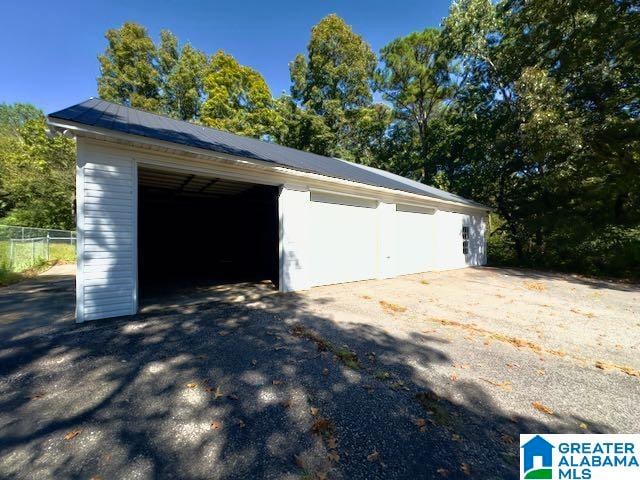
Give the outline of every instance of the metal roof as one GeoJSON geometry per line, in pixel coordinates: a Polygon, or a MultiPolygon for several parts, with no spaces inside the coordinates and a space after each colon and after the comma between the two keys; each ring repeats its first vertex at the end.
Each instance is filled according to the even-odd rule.
{"type": "Polygon", "coordinates": [[[212,151],[267,162],[297,170],[326,176],[425,196],[441,200],[458,203],[474,207],[488,208],[480,204],[464,198],[385,171],[338,159],[310,153],[247,137],[241,136],[125,106],[99,99],[94,98],[47,115],[51,121],[64,120],[92,127],[100,128],[212,151]]]}

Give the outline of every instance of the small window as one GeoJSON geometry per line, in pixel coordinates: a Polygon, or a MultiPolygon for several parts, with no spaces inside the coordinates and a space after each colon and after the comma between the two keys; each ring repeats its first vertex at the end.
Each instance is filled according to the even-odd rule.
{"type": "Polygon", "coordinates": [[[462,229],[462,250],[464,255],[468,255],[469,253],[469,227],[467,226],[463,226],[462,229]]]}

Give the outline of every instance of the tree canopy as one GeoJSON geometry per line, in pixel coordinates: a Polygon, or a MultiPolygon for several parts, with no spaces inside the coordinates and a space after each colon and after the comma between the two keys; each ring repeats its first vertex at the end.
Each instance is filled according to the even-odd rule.
{"type": "MultiPolygon", "coordinates": [[[[307,49],[290,62],[291,93],[274,99],[261,73],[238,62],[229,52],[204,53],[163,30],[156,44],[143,26],[131,22],[106,32],[106,49],[99,57],[98,92],[103,98],[182,119],[316,153],[376,166],[485,203],[493,209],[489,253],[490,261],[602,274],[640,275],[640,27],[640,10],[633,0],[498,0],[455,0],[440,28],[427,28],[392,40],[376,55],[365,40],[337,15],[328,15],[312,28],[307,49]]],[[[0,108],[0,214],[44,225],[69,225],[72,172],[70,140],[45,134],[42,113],[32,106],[17,104],[0,108]]]]}

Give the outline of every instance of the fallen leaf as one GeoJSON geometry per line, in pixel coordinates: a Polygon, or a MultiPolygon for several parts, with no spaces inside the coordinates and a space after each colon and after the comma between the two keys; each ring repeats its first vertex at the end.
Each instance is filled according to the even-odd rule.
{"type": "Polygon", "coordinates": [[[444,477],[448,477],[450,473],[447,469],[441,467],[436,470],[436,471],[440,476],[444,477]]]}
{"type": "Polygon", "coordinates": [[[190,389],[195,388],[197,387],[197,383],[188,383],[187,385],[186,383],[186,387],[190,389]]]}
{"type": "Polygon", "coordinates": [[[327,456],[328,459],[333,462],[338,462],[340,458],[339,454],[334,450],[330,450],[327,456]]]}
{"type": "Polygon", "coordinates": [[[546,374],[546,371],[542,369],[538,369],[537,371],[536,369],[536,374],[540,376],[542,376],[546,374]]]}
{"type": "Polygon", "coordinates": [[[483,378],[481,378],[483,381],[507,391],[511,391],[512,390],[512,386],[510,381],[509,380],[505,380],[502,382],[497,382],[489,379],[483,378]]]}
{"type": "Polygon", "coordinates": [[[224,330],[222,330],[218,332],[218,335],[221,336],[225,336],[231,333],[231,332],[224,330]]]}
{"type": "Polygon", "coordinates": [[[323,375],[326,376],[330,373],[329,372],[328,368],[324,368],[322,372],[323,375]]]}
{"type": "Polygon", "coordinates": [[[316,416],[319,412],[319,409],[316,407],[310,407],[310,412],[312,416],[316,416]]]}
{"type": "Polygon", "coordinates": [[[460,468],[462,472],[466,475],[470,475],[470,466],[466,463],[461,463],[460,468]]]}
{"type": "Polygon", "coordinates": [[[236,419],[236,423],[240,428],[244,428],[246,425],[246,423],[241,419],[236,419]]]}
{"type": "Polygon", "coordinates": [[[514,439],[511,435],[508,434],[503,432],[503,433],[500,434],[500,438],[503,443],[508,444],[513,444],[515,440],[514,439]]]}
{"type": "Polygon", "coordinates": [[[222,391],[220,386],[217,386],[214,390],[212,387],[208,387],[207,390],[207,391],[212,392],[214,392],[214,399],[216,400],[219,398],[223,397],[224,395],[222,391]]]}
{"type": "Polygon", "coordinates": [[[327,441],[327,444],[328,448],[332,449],[336,449],[337,447],[337,442],[335,438],[335,437],[331,436],[327,441]]]}
{"type": "Polygon", "coordinates": [[[453,433],[451,437],[451,440],[454,441],[461,441],[461,436],[459,434],[453,433]]]}
{"type": "Polygon", "coordinates": [[[379,452],[374,447],[374,450],[368,455],[367,456],[367,460],[370,462],[375,462],[379,460],[379,452]]]}
{"type": "Polygon", "coordinates": [[[552,409],[539,402],[532,402],[532,406],[536,409],[540,411],[549,415],[553,415],[554,413],[552,409]]]}
{"type": "Polygon", "coordinates": [[[291,400],[287,400],[282,402],[281,401],[281,406],[286,409],[290,408],[291,406],[291,400]]]}
{"type": "Polygon", "coordinates": [[[318,434],[326,434],[331,433],[334,429],[333,423],[329,419],[322,417],[318,417],[314,422],[312,426],[312,432],[318,434]]]}
{"type": "Polygon", "coordinates": [[[419,427],[424,427],[426,424],[426,420],[423,418],[417,418],[413,420],[414,425],[418,426],[419,427]]]}
{"type": "Polygon", "coordinates": [[[216,430],[222,428],[222,423],[219,421],[215,421],[211,423],[211,429],[216,430]]]}
{"type": "Polygon", "coordinates": [[[452,365],[454,367],[452,368],[464,369],[468,369],[469,367],[469,365],[467,364],[463,364],[457,363],[452,365]]]}
{"type": "Polygon", "coordinates": [[[232,393],[232,394],[227,395],[230,399],[237,400],[239,399],[238,395],[232,393]]]}
{"type": "Polygon", "coordinates": [[[284,383],[283,380],[274,380],[273,379],[272,384],[277,386],[278,385],[282,385],[284,383]]]}
{"type": "Polygon", "coordinates": [[[586,429],[584,430],[588,429],[588,425],[586,423],[582,422],[583,423],[579,423],[581,424],[579,425],[581,429],[586,429]]]}
{"type": "Polygon", "coordinates": [[[70,440],[74,439],[76,437],[80,434],[82,430],[80,429],[75,430],[71,431],[65,435],[64,439],[69,441],[70,440]]]}
{"type": "Polygon", "coordinates": [[[459,379],[458,375],[454,373],[454,375],[453,373],[450,377],[450,379],[453,381],[457,381],[459,379]]]}
{"type": "Polygon", "coordinates": [[[383,309],[389,313],[402,313],[406,312],[407,308],[403,306],[382,300],[379,303],[383,309]]]}
{"type": "Polygon", "coordinates": [[[253,359],[252,358],[251,363],[254,367],[255,366],[257,365],[257,360],[253,359]]]}

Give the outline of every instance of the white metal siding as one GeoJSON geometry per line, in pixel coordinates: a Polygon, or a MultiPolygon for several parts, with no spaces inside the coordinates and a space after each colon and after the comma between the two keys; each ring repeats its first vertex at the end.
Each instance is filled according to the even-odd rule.
{"type": "Polygon", "coordinates": [[[76,317],[78,322],[134,314],[137,309],[137,184],[136,165],[134,160],[108,151],[79,140],[77,161],[78,249],[77,293],[76,317]]]}
{"type": "Polygon", "coordinates": [[[308,264],[307,255],[309,211],[309,191],[301,187],[286,185],[281,188],[278,205],[279,211],[280,257],[280,290],[285,292],[308,289],[308,264]]]}
{"type": "Polygon", "coordinates": [[[366,199],[343,197],[335,195],[316,194],[311,197],[310,212],[309,257],[309,273],[311,286],[324,285],[376,278],[378,274],[378,221],[377,208],[377,202],[366,199]]]}
{"type": "Polygon", "coordinates": [[[439,211],[435,214],[436,230],[436,254],[435,268],[442,270],[460,268],[467,266],[474,266],[486,264],[486,248],[484,236],[485,230],[485,221],[483,216],[471,215],[443,211],[439,211]],[[462,226],[469,226],[469,255],[464,255],[463,250],[462,226]]]}

